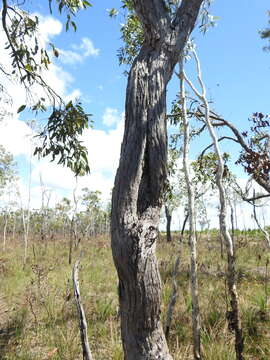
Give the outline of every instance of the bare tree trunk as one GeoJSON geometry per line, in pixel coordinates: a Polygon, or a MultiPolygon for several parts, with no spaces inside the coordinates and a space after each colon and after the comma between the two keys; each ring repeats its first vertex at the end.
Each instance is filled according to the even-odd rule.
{"type": "Polygon", "coordinates": [[[89,344],[87,330],[87,323],[86,319],[85,314],[81,300],[80,292],[79,287],[79,281],[78,277],[79,267],[79,260],[74,264],[73,271],[73,280],[74,292],[75,300],[77,308],[81,338],[81,342],[83,351],[83,359],[86,360],[93,360],[89,344]]]}
{"type": "Polygon", "coordinates": [[[169,206],[165,205],[166,224],[166,234],[167,242],[171,242],[172,241],[171,232],[171,222],[172,216],[171,212],[168,207],[169,206]]]}
{"type": "Polygon", "coordinates": [[[184,134],[183,162],[183,166],[185,175],[185,180],[187,188],[188,196],[189,229],[190,262],[190,269],[192,304],[192,322],[193,344],[193,352],[194,360],[200,360],[201,358],[200,324],[200,314],[198,296],[198,287],[197,264],[197,251],[196,228],[195,199],[194,190],[191,179],[188,161],[190,136],[189,129],[189,123],[187,115],[184,73],[183,64],[183,58],[179,62],[179,66],[180,74],[179,72],[180,84],[180,99],[182,107],[184,134]]]}
{"type": "Polygon", "coordinates": [[[76,184],[73,190],[73,199],[74,205],[72,217],[70,227],[69,249],[68,262],[70,265],[72,262],[73,251],[74,245],[76,248],[77,244],[77,238],[78,240],[77,231],[77,214],[78,200],[76,195],[78,184],[78,180],[76,176],[76,184]]]}
{"type": "Polygon", "coordinates": [[[189,212],[187,210],[187,212],[184,219],[182,226],[181,232],[180,233],[179,242],[182,243],[183,241],[184,233],[187,221],[188,221],[189,216],[189,212]]]}
{"type": "Polygon", "coordinates": [[[145,40],[140,52],[133,64],[129,74],[126,96],[125,117],[125,130],[121,151],[120,162],[115,181],[112,199],[112,216],[111,227],[113,256],[119,279],[119,295],[121,322],[121,329],[125,360],[171,360],[160,319],[161,289],[160,279],[155,252],[159,225],[162,194],[164,190],[167,173],[166,86],[172,75],[176,63],[196,20],[202,0],[183,0],[172,22],[163,1],[153,0],[134,0],[133,4],[136,12],[145,30],[145,40]]]}
{"type": "Polygon", "coordinates": [[[231,226],[231,236],[233,244],[234,252],[235,250],[235,232],[234,217],[234,210],[232,204],[230,204],[230,208],[231,214],[230,212],[231,226]]]}
{"type": "Polygon", "coordinates": [[[4,221],[3,236],[3,251],[7,250],[6,249],[6,238],[7,230],[8,222],[10,215],[10,210],[8,209],[4,216],[4,221]]]}
{"type": "Polygon", "coordinates": [[[238,296],[236,286],[236,280],[235,257],[232,239],[228,230],[226,219],[227,211],[227,206],[225,190],[223,182],[224,162],[219,146],[217,137],[210,119],[209,105],[206,96],[206,92],[204,84],[202,80],[200,65],[196,52],[193,50],[198,72],[198,80],[201,87],[202,94],[196,89],[189,79],[185,79],[195,93],[203,103],[205,110],[205,122],[211,137],[213,141],[215,152],[218,158],[218,170],[216,176],[216,182],[219,192],[220,212],[219,216],[220,226],[220,231],[226,245],[228,262],[227,275],[228,288],[230,296],[231,311],[228,312],[227,316],[229,323],[229,327],[235,332],[235,348],[237,360],[244,360],[243,353],[244,343],[239,313],[238,296]]]}
{"type": "MultiPolygon", "coordinates": [[[[270,239],[268,231],[263,228],[260,223],[257,216],[256,210],[255,199],[253,202],[253,213],[254,219],[259,229],[264,235],[265,240],[266,244],[267,247],[270,248],[270,239]]],[[[254,189],[253,196],[254,198],[255,196],[255,191],[254,189]]]]}

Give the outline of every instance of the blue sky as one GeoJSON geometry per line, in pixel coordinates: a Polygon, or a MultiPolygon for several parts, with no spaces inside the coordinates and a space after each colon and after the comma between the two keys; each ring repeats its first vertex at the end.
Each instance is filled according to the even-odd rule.
{"type": "MultiPolygon", "coordinates": [[[[46,1],[36,1],[31,3],[30,11],[41,14],[43,23],[42,38],[45,42],[52,41],[62,52],[51,72],[50,80],[64,96],[79,95],[87,111],[93,114],[94,130],[85,134],[85,138],[89,152],[92,175],[81,182],[83,187],[87,185],[94,190],[98,189],[105,192],[108,199],[113,182],[114,175],[117,165],[123,128],[123,117],[125,96],[126,78],[123,74],[125,68],[118,66],[117,51],[121,45],[120,32],[120,24],[124,21],[121,16],[111,20],[106,9],[119,8],[121,2],[117,0],[93,1],[93,7],[79,13],[76,20],[77,32],[70,31],[66,33],[59,21],[65,21],[56,11],[50,16],[46,1]]],[[[214,0],[210,13],[219,17],[218,25],[203,35],[196,29],[193,34],[202,66],[203,75],[208,91],[208,95],[213,101],[215,110],[242,130],[248,127],[248,117],[255,111],[269,113],[270,75],[270,54],[261,49],[268,44],[259,37],[258,30],[267,26],[267,10],[269,10],[269,1],[263,0],[256,1],[252,0],[214,0]]],[[[39,178],[41,173],[45,184],[61,196],[71,192],[74,185],[71,175],[66,170],[58,169],[45,161],[39,163],[36,159],[32,159],[32,174],[33,200],[36,195],[38,204],[39,178]]],[[[16,125],[16,134],[10,130],[1,130],[0,141],[14,154],[19,166],[22,187],[27,187],[29,168],[29,139],[24,144],[22,138],[30,130],[25,127],[16,125]]],[[[178,89],[178,80],[173,78],[168,89],[168,111],[178,89]]],[[[192,145],[191,157],[195,157],[209,141],[205,136],[192,145]]],[[[238,148],[233,144],[224,144],[224,150],[237,155],[238,148]]],[[[194,79],[194,66],[190,63],[187,67],[187,73],[194,79]]],[[[16,104],[21,102],[23,94],[17,88],[18,94],[16,104]]],[[[234,171],[241,177],[245,176],[242,171],[233,166],[234,171]]]]}

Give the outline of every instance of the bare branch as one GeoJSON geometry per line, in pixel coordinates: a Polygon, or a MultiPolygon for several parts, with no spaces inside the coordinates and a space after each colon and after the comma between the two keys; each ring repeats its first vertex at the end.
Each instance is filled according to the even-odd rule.
{"type": "Polygon", "coordinates": [[[73,271],[73,278],[74,294],[78,313],[81,338],[82,347],[83,351],[83,359],[86,360],[93,360],[88,340],[87,329],[87,323],[84,310],[81,301],[79,286],[79,282],[78,275],[80,261],[79,260],[74,264],[73,271]]]}
{"type": "MultiPolygon", "coordinates": [[[[238,140],[234,138],[226,136],[225,136],[218,138],[217,142],[218,141],[219,142],[225,140],[225,139],[234,141],[234,142],[238,143],[238,140]]],[[[201,153],[198,158],[199,158],[199,159],[203,157],[207,150],[209,150],[213,145],[214,147],[214,143],[211,144],[204,149],[201,153]]]]}
{"type": "Polygon", "coordinates": [[[250,197],[247,196],[248,190],[244,191],[246,192],[244,193],[240,186],[236,183],[235,184],[237,188],[234,188],[234,189],[239,196],[241,196],[242,200],[247,202],[257,207],[262,206],[253,203],[254,201],[259,200],[261,199],[270,197],[270,193],[266,194],[261,194],[250,197]]]}
{"type": "Polygon", "coordinates": [[[204,104],[205,112],[205,122],[214,145],[215,152],[218,158],[218,170],[216,174],[216,182],[219,192],[220,211],[219,216],[221,234],[226,244],[228,259],[227,277],[231,303],[231,310],[227,314],[230,325],[235,333],[235,342],[236,360],[243,360],[243,339],[241,323],[239,313],[239,309],[238,296],[236,288],[236,280],[235,259],[234,248],[231,236],[228,229],[226,218],[227,211],[226,196],[223,181],[224,163],[217,135],[216,135],[210,116],[209,104],[206,97],[206,88],[203,82],[199,59],[194,49],[193,52],[197,68],[198,80],[201,89],[201,93],[197,90],[190,80],[186,78],[186,81],[194,92],[204,104]]]}
{"type": "MultiPolygon", "coordinates": [[[[256,210],[255,201],[253,201],[253,213],[254,219],[259,229],[264,235],[267,247],[270,248],[270,240],[269,233],[263,228],[258,220],[256,210]]],[[[255,197],[255,189],[253,192],[253,197],[255,197]]]]}

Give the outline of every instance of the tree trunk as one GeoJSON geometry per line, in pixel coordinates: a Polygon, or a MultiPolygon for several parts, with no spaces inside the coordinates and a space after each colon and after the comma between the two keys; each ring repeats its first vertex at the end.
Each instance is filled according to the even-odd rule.
{"type": "Polygon", "coordinates": [[[187,210],[187,212],[184,219],[182,226],[181,232],[180,233],[179,242],[182,243],[184,239],[184,233],[187,221],[188,221],[189,216],[189,212],[187,210]]]}
{"type": "MultiPolygon", "coordinates": [[[[257,215],[256,210],[255,200],[253,202],[253,215],[255,222],[258,227],[258,228],[264,235],[265,240],[267,248],[270,248],[270,237],[268,231],[260,225],[257,215]]],[[[253,196],[255,198],[255,191],[254,189],[253,196]]]]}
{"type": "Polygon", "coordinates": [[[161,288],[160,277],[155,252],[160,217],[161,201],[167,175],[166,86],[171,77],[176,63],[196,20],[202,0],[183,0],[174,21],[171,21],[163,1],[153,0],[133,0],[135,10],[145,29],[145,40],[140,52],[133,64],[129,74],[126,96],[125,117],[125,129],[121,152],[119,167],[116,176],[112,199],[112,218],[111,227],[113,256],[119,279],[119,295],[121,322],[121,329],[125,360],[171,360],[160,319],[161,288]]]}
{"type": "Polygon", "coordinates": [[[223,181],[224,163],[222,155],[214,128],[210,120],[210,115],[209,104],[206,97],[206,90],[202,78],[199,60],[195,51],[193,50],[198,72],[198,79],[201,89],[201,95],[190,81],[187,77],[186,80],[196,95],[197,95],[204,105],[205,111],[205,121],[210,135],[213,141],[214,147],[218,160],[218,170],[216,174],[216,183],[218,188],[219,194],[220,213],[219,214],[220,232],[226,246],[228,262],[227,273],[228,290],[230,297],[231,311],[226,312],[230,329],[234,330],[235,336],[235,342],[236,360],[244,360],[243,356],[244,340],[242,332],[241,322],[239,312],[239,306],[236,281],[235,257],[233,243],[228,228],[226,219],[227,211],[227,206],[225,189],[223,181]]]}
{"type": "Polygon", "coordinates": [[[167,242],[171,242],[172,241],[171,232],[171,222],[172,216],[170,211],[168,207],[168,206],[165,205],[166,224],[166,234],[167,242]]]}
{"type": "Polygon", "coordinates": [[[195,204],[194,188],[192,182],[188,160],[189,160],[189,153],[190,133],[189,122],[187,112],[186,99],[183,58],[179,60],[180,95],[180,102],[182,107],[183,127],[184,133],[183,156],[183,165],[188,196],[189,229],[190,264],[190,281],[192,301],[192,324],[193,346],[193,356],[194,360],[201,360],[201,344],[200,333],[201,329],[200,322],[199,296],[197,268],[197,240],[196,227],[195,204]]]}

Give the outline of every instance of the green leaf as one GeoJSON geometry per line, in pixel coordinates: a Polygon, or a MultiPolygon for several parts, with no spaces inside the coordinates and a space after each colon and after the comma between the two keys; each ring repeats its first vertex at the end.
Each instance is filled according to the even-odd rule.
{"type": "Polygon", "coordinates": [[[22,105],[18,108],[17,113],[18,113],[22,112],[26,107],[26,105],[22,105]]]}
{"type": "Polygon", "coordinates": [[[118,11],[114,8],[110,9],[108,11],[110,17],[116,17],[118,15],[118,11]]]}
{"type": "Polygon", "coordinates": [[[32,72],[33,71],[33,67],[29,64],[26,64],[25,67],[26,70],[32,72]]]}
{"type": "Polygon", "coordinates": [[[87,0],[83,0],[83,5],[85,9],[87,6],[91,7],[92,6],[91,3],[90,4],[87,0]]]}
{"type": "Polygon", "coordinates": [[[76,32],[77,28],[76,23],[73,21],[71,21],[71,24],[75,32],[76,32]]]}
{"type": "Polygon", "coordinates": [[[59,52],[55,47],[53,50],[54,56],[58,58],[59,56],[59,52]]]}

